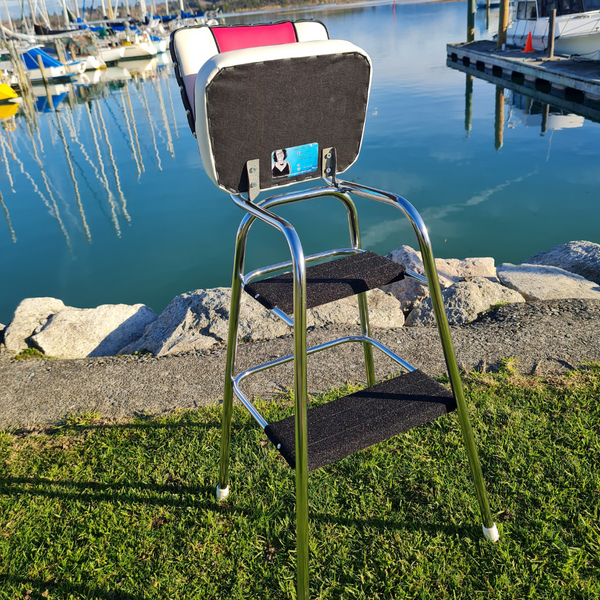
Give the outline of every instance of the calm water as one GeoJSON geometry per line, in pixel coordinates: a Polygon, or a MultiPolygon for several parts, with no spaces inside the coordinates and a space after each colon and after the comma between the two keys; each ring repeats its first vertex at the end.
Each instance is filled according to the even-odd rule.
{"type": "MultiPolygon", "coordinates": [[[[57,112],[48,111],[42,87],[34,120],[21,112],[3,121],[0,133],[0,322],[8,323],[18,302],[25,297],[54,296],[71,306],[90,307],[105,303],[145,303],[158,312],[176,295],[192,289],[230,284],[233,240],[242,212],[207,179],[185,119],[172,69],[165,55],[164,60],[126,64],[98,76],[102,81],[54,89],[57,112]]],[[[503,146],[496,150],[494,132],[496,86],[474,79],[471,131],[465,131],[465,75],[446,66],[445,43],[465,39],[466,2],[410,5],[384,5],[321,9],[239,17],[240,22],[316,17],[327,25],[331,36],[350,40],[366,50],[374,61],[373,87],[362,155],[345,177],[403,194],[420,210],[429,227],[437,257],[492,256],[499,262],[524,260],[533,253],[570,240],[583,239],[599,242],[600,125],[575,117],[551,120],[545,136],[540,133],[540,106],[505,92],[503,146]]],[[[330,200],[288,208],[281,212],[297,225],[308,252],[324,249],[324,243],[347,246],[347,229],[341,206],[330,200]]],[[[358,201],[364,247],[384,253],[402,244],[417,245],[412,233],[393,209],[358,201]]],[[[286,249],[276,235],[259,223],[250,238],[249,268],[283,257],[286,249]]],[[[481,11],[477,19],[479,37],[488,37],[481,11]]]]}

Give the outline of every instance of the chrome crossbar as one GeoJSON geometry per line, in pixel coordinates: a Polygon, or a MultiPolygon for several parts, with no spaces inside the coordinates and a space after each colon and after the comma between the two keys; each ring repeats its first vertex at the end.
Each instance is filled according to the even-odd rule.
{"type": "MultiPolygon", "coordinates": [[[[269,274],[292,266],[292,261],[290,260],[253,270],[245,275],[242,280],[242,285],[246,285],[253,280],[263,275],[269,274]]],[[[365,252],[364,250],[356,248],[340,248],[321,252],[313,255],[305,256],[305,262],[306,264],[330,257],[351,255],[365,252]]]]}
{"type": "Polygon", "coordinates": [[[414,271],[406,269],[405,271],[405,275],[410,278],[416,280],[425,285],[429,285],[426,277],[417,273],[414,271]]]}
{"type": "MultiPolygon", "coordinates": [[[[236,395],[263,429],[268,425],[267,421],[261,415],[248,398],[241,390],[240,385],[245,378],[251,375],[294,360],[294,355],[290,354],[247,369],[233,379],[233,388],[236,395]]],[[[354,335],[336,339],[307,349],[306,353],[309,355],[349,342],[355,342],[368,343],[381,351],[408,371],[411,372],[417,369],[379,342],[367,336],[360,335],[354,335]]]]}

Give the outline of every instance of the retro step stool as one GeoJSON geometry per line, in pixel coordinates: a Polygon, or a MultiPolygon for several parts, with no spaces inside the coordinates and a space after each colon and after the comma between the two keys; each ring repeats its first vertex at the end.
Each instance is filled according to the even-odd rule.
{"type": "Polygon", "coordinates": [[[297,598],[308,599],[308,472],[321,467],[456,409],[474,480],[486,538],[496,541],[499,535],[492,518],[452,343],[427,228],[415,208],[401,196],[336,178],[356,161],[361,147],[373,66],[366,52],[344,40],[329,40],[325,25],[311,20],[257,25],[221,27],[202,26],[179,29],[171,35],[171,52],[189,124],[197,140],[204,168],[211,179],[245,212],[236,236],[223,408],[220,470],[217,497],[222,500],[229,496],[228,473],[233,393],[238,397],[296,473],[297,566],[297,598]],[[428,285],[451,384],[452,393],[370,336],[366,291],[409,277],[428,285]],[[361,247],[357,211],[350,193],[400,209],[416,233],[426,273],[424,277],[361,247]],[[294,328],[294,353],[234,375],[241,292],[246,292],[294,328]],[[307,411],[307,355],[352,341],[363,344],[368,388],[307,411]],[[272,211],[278,206],[326,196],[338,199],[346,210],[351,241],[349,247],[306,256],[293,225],[272,211]],[[295,416],[268,424],[239,386],[251,374],[291,361],[294,365],[295,416]],[[306,348],[306,309],[357,294],[362,333],[306,348]],[[243,273],[246,243],[251,225],[258,219],[280,231],[288,245],[292,260],[243,273]],[[375,378],[372,350],[373,346],[395,361],[408,373],[377,384],[375,378]],[[322,177],[326,185],[257,200],[259,192],[322,177]]]}

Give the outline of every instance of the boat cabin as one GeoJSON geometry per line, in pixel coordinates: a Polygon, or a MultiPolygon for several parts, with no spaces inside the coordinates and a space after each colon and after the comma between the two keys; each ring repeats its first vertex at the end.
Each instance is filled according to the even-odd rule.
{"type": "Polygon", "coordinates": [[[525,0],[517,2],[516,9],[516,16],[517,20],[535,20],[539,18],[549,17],[551,10],[555,7],[557,11],[557,16],[562,16],[600,10],[600,0],[525,0]]]}

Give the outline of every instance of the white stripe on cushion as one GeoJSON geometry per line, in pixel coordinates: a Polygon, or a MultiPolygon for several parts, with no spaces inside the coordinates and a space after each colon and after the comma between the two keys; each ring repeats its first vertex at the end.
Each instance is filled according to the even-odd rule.
{"type": "Polygon", "coordinates": [[[177,30],[174,36],[175,52],[178,60],[179,70],[183,80],[186,93],[192,112],[195,112],[195,101],[194,96],[196,75],[206,61],[219,52],[209,27],[190,27],[177,30]]]}
{"type": "Polygon", "coordinates": [[[320,41],[329,39],[326,27],[321,22],[310,22],[307,21],[303,22],[295,22],[294,24],[296,31],[298,42],[320,41]]]}

